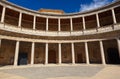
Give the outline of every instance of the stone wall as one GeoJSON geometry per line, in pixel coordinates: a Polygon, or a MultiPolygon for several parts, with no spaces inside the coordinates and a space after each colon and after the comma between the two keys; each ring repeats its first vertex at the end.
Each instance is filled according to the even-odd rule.
{"type": "Polygon", "coordinates": [[[16,42],[15,41],[7,40],[2,40],[1,43],[2,41],[0,49],[0,65],[13,65],[15,52],[15,46],[16,42]]]}
{"type": "Polygon", "coordinates": [[[34,60],[35,64],[44,64],[45,60],[45,44],[43,43],[36,43],[35,45],[35,49],[34,60]]]}

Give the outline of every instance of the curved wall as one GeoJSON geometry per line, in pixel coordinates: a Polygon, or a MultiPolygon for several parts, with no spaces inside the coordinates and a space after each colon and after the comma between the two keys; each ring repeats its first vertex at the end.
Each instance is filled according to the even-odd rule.
{"type": "Polygon", "coordinates": [[[74,64],[76,63],[80,63],[93,64],[91,63],[100,64],[119,64],[120,56],[120,5],[120,1],[117,1],[106,6],[93,10],[85,12],[69,14],[57,15],[59,14],[45,14],[30,10],[23,8],[6,1],[0,1],[0,36],[1,41],[0,42],[1,46],[0,61],[0,65],[11,65],[30,64],[40,64],[57,63],[61,64],[62,63],[70,63],[74,64]],[[22,56],[24,55],[27,61],[25,61],[26,63],[21,62],[22,56]]]}

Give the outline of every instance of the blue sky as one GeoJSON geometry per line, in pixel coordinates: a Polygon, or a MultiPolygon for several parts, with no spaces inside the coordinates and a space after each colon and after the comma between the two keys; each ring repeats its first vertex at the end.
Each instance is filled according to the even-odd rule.
{"type": "Polygon", "coordinates": [[[24,7],[27,8],[34,10],[39,10],[40,8],[51,9],[58,9],[63,10],[67,13],[71,13],[75,12],[84,11],[92,9],[99,7],[100,7],[109,3],[113,1],[114,0],[7,0],[13,3],[24,7]]]}

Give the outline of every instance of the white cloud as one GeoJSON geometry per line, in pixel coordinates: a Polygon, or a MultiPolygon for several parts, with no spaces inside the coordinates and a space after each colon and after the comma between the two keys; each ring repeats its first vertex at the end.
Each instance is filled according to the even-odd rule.
{"type": "Polygon", "coordinates": [[[81,4],[80,7],[80,11],[84,11],[94,9],[105,5],[109,3],[111,1],[107,0],[94,0],[89,4],[81,4]]]}

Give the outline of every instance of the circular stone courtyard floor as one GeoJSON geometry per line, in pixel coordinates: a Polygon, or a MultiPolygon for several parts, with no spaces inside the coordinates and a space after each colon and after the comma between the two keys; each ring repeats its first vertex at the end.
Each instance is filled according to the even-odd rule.
{"type": "Polygon", "coordinates": [[[30,65],[26,66],[19,66],[15,67],[11,66],[0,67],[0,79],[120,79],[120,66],[118,65],[114,66],[116,65],[109,65],[105,66],[101,65],[35,65],[31,66],[30,65]]]}

